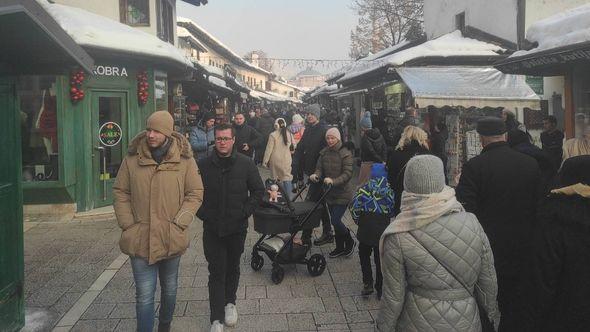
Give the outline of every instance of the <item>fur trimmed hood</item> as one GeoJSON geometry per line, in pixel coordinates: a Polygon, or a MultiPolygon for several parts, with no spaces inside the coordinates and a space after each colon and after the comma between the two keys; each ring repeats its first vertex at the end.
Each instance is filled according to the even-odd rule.
{"type": "MultiPolygon", "coordinates": [[[[182,135],[174,131],[169,139],[173,140],[173,141],[168,154],[171,159],[175,156],[170,154],[173,154],[180,152],[180,157],[188,159],[193,157],[193,152],[190,144],[188,140],[182,135]]],[[[131,140],[128,147],[128,155],[142,154],[146,157],[150,157],[151,159],[151,154],[148,155],[147,152],[149,149],[147,145],[146,131],[142,131],[131,140]]]]}

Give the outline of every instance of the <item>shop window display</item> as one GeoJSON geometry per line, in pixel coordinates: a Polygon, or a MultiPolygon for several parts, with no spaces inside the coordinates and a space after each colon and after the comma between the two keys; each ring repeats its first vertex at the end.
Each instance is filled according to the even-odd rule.
{"type": "Polygon", "coordinates": [[[22,169],[23,181],[27,182],[36,181],[56,181],[59,177],[59,154],[58,131],[58,114],[56,94],[56,76],[24,76],[19,79],[17,90],[20,105],[21,127],[22,169]]]}

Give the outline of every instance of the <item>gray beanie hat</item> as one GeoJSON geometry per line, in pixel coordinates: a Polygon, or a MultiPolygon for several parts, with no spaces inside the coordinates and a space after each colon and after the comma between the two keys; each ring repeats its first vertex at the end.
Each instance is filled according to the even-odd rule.
{"type": "Polygon", "coordinates": [[[321,108],[319,104],[312,104],[305,108],[304,111],[306,113],[310,113],[314,115],[319,121],[321,117],[321,108]]]}
{"type": "Polygon", "coordinates": [[[404,190],[416,194],[431,194],[441,192],[445,186],[445,178],[443,164],[441,159],[432,155],[419,155],[410,159],[406,165],[404,177],[404,190]]]}

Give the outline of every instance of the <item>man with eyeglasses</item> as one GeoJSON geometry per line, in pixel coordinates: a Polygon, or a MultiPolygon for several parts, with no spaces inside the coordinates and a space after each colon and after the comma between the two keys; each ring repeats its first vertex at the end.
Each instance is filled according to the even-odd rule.
{"type": "Polygon", "coordinates": [[[239,267],[241,255],[243,253],[249,218],[260,203],[265,189],[257,168],[252,160],[234,149],[235,139],[235,129],[229,124],[218,125],[214,130],[215,142],[214,154],[198,162],[204,188],[204,197],[202,206],[197,212],[197,217],[203,221],[203,245],[209,271],[209,292],[211,331],[223,331],[223,325],[232,326],[237,324],[236,295],[240,271],[239,267]]]}

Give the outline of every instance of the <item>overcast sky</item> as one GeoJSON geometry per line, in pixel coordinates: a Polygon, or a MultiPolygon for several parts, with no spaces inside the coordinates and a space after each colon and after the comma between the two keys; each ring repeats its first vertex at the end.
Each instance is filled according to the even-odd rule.
{"type": "MultiPolygon", "coordinates": [[[[350,7],[350,0],[210,0],[207,5],[197,7],[177,0],[177,15],[192,19],[241,56],[249,51],[260,49],[265,51],[272,58],[348,59],[350,31],[354,28],[357,19],[350,7]]],[[[330,72],[336,69],[319,66],[315,68],[321,72],[330,72]]],[[[290,74],[300,69],[298,68],[287,68],[285,74],[290,74]]],[[[275,65],[275,71],[280,71],[280,67],[275,65]]]]}

